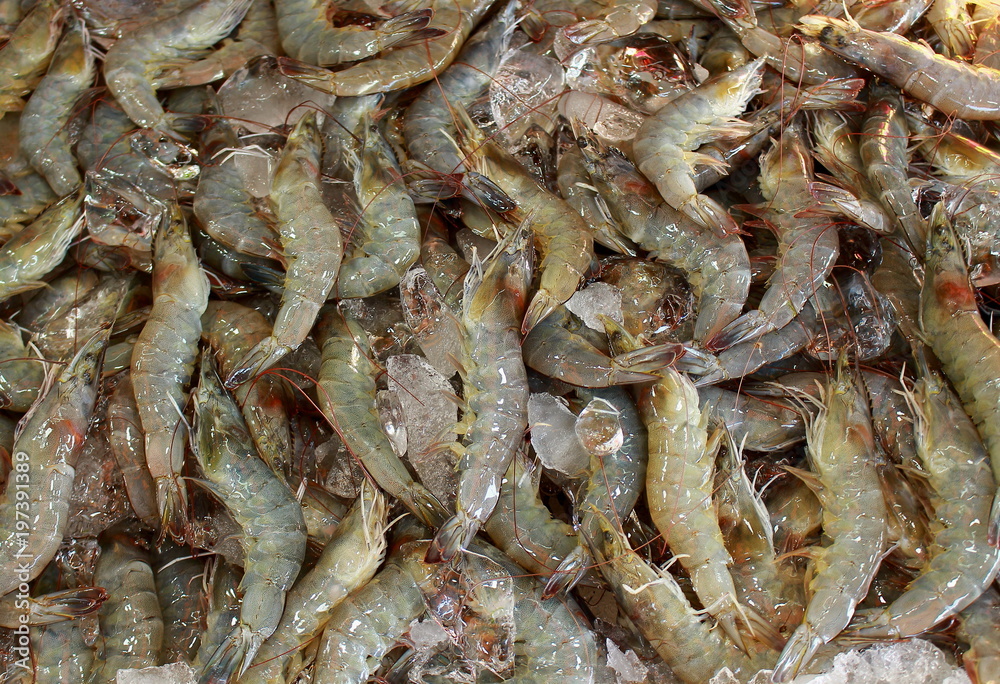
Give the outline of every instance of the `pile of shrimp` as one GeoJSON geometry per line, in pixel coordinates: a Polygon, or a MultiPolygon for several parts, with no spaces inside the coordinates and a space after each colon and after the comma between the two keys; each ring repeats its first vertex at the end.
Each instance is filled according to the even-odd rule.
{"type": "Polygon", "coordinates": [[[707,682],[715,676],[780,683],[829,669],[836,655],[882,642],[924,638],[978,684],[1000,680],[1000,348],[993,314],[1000,309],[1000,4],[951,0],[417,0],[384,4],[343,0],[0,0],[0,661],[3,682],[116,682],[119,672],[181,662],[203,682],[707,682]]]}

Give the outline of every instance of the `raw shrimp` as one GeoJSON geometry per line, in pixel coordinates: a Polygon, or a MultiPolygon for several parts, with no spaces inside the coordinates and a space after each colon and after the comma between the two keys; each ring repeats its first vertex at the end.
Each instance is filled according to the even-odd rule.
{"type": "Polygon", "coordinates": [[[282,58],[278,59],[283,73],[312,87],[341,97],[366,95],[403,89],[429,81],[451,64],[474,27],[493,4],[493,0],[434,0],[432,4],[434,13],[433,18],[426,28],[440,31],[438,38],[394,50],[388,54],[336,72],[282,58]]]}
{"type": "Polygon", "coordinates": [[[802,350],[814,340],[821,329],[822,317],[817,313],[816,308],[811,302],[807,301],[797,316],[782,328],[764,334],[756,338],[735,344],[720,353],[695,382],[696,386],[701,387],[731,379],[742,378],[755,372],[767,365],[785,359],[802,350]]]}
{"type": "MultiPolygon", "coordinates": [[[[588,448],[590,459],[588,475],[578,490],[576,508],[579,521],[578,528],[582,543],[556,569],[546,586],[545,596],[571,588],[583,575],[591,559],[587,540],[598,538],[600,531],[600,522],[602,515],[619,525],[630,516],[645,482],[648,456],[648,434],[634,402],[628,392],[621,388],[593,389],[576,389],[577,398],[589,401],[587,407],[598,405],[616,412],[623,439],[620,446],[611,453],[603,453],[601,449],[588,448]]],[[[587,411],[586,406],[577,421],[577,431],[589,440],[599,436],[588,432],[584,418],[587,411]]]]}
{"type": "Polygon", "coordinates": [[[698,154],[695,150],[702,144],[720,136],[735,137],[750,133],[749,124],[734,118],[743,112],[751,98],[759,91],[765,60],[758,59],[734,71],[721,74],[696,88],[673,99],[643,123],[632,142],[635,162],[640,171],[653,182],[666,202],[701,225],[711,229],[719,236],[737,232],[738,226],[723,207],[707,196],[698,194],[693,181],[694,165],[698,163],[718,164],[718,160],[698,154]]]}
{"type": "Polygon", "coordinates": [[[763,619],[738,604],[730,568],[733,562],[724,545],[712,499],[714,484],[714,465],[719,433],[710,441],[708,433],[708,414],[700,409],[697,391],[687,377],[671,369],[659,370],[660,379],[641,394],[639,408],[649,434],[649,461],[646,478],[646,493],[652,519],[669,547],[690,575],[694,589],[707,611],[715,617],[728,636],[741,648],[746,649],[737,625],[737,616],[746,613],[749,619],[764,626],[763,619]]]}
{"type": "MultiPolygon", "coordinates": [[[[292,440],[287,406],[288,398],[282,379],[269,375],[264,375],[234,389],[233,394],[240,407],[258,452],[264,460],[276,473],[287,474],[290,470],[289,456],[292,452],[292,440]]],[[[271,326],[263,314],[235,302],[211,301],[202,319],[202,337],[214,352],[223,374],[228,373],[248,350],[271,333],[271,326]]]]}
{"type": "Polygon", "coordinates": [[[358,228],[363,236],[357,253],[345,255],[337,281],[337,296],[341,298],[368,297],[397,286],[402,276],[419,257],[420,229],[413,203],[392,150],[369,113],[362,120],[358,136],[362,141],[358,158],[353,159],[355,188],[362,211],[358,228]]]}
{"type": "Polygon", "coordinates": [[[254,0],[200,0],[171,17],[149,23],[117,40],[107,52],[104,65],[104,75],[109,89],[130,118],[139,126],[163,131],[196,129],[201,124],[196,117],[168,114],[157,99],[153,81],[159,72],[166,67],[176,67],[178,63],[201,57],[206,50],[226,36],[236,27],[254,0]]]}
{"type": "Polygon", "coordinates": [[[284,607],[286,593],[298,575],[305,555],[307,534],[300,506],[287,486],[257,455],[238,407],[223,386],[210,357],[203,357],[199,386],[194,395],[197,442],[196,455],[207,480],[242,530],[246,556],[240,590],[242,594],[238,624],[212,654],[202,672],[203,679],[212,682],[225,682],[242,675],[251,664],[260,646],[277,629],[284,607]]]}
{"type": "Polygon", "coordinates": [[[420,588],[430,582],[434,568],[421,562],[429,547],[426,542],[409,542],[393,553],[381,571],[372,579],[341,602],[332,612],[328,621],[316,659],[314,681],[329,684],[349,684],[366,681],[386,653],[392,648],[408,629],[411,622],[425,612],[424,596],[420,588]]]}
{"type": "Polygon", "coordinates": [[[463,418],[466,446],[455,445],[461,456],[458,466],[460,473],[455,515],[440,528],[428,552],[428,562],[448,561],[467,545],[498,503],[500,481],[522,439],[527,426],[528,378],[522,357],[520,328],[532,270],[533,259],[526,227],[522,226],[510,235],[484,267],[477,262],[466,277],[462,319],[465,330],[463,364],[465,370],[463,380],[466,414],[463,418]]]}
{"type": "Polygon", "coordinates": [[[522,329],[525,333],[573,295],[589,267],[593,256],[593,236],[582,218],[567,202],[540,185],[514,157],[496,142],[487,138],[472,122],[464,111],[456,110],[459,137],[457,141],[467,168],[478,172],[490,179],[517,204],[516,217],[522,219],[522,225],[531,230],[541,259],[538,265],[541,274],[538,288],[527,308],[522,329]]]}
{"type": "Polygon", "coordinates": [[[581,335],[569,328],[574,325],[573,316],[561,305],[548,317],[533,328],[525,338],[522,347],[525,362],[529,367],[546,375],[577,386],[588,387],[608,387],[614,385],[641,383],[656,379],[654,372],[659,369],[671,365],[685,353],[685,347],[677,343],[668,343],[627,352],[610,357],[581,335]]]}
{"type": "Polygon", "coordinates": [[[738,316],[746,300],[751,280],[750,264],[745,245],[738,235],[717,236],[711,230],[702,227],[660,200],[655,189],[622,154],[613,148],[604,148],[594,136],[581,136],[579,144],[584,153],[589,174],[611,213],[628,237],[654,257],[683,271],[698,299],[698,313],[694,336],[699,343],[710,339],[738,316]]]}
{"type": "Polygon", "coordinates": [[[364,586],[375,574],[385,555],[388,504],[384,496],[368,484],[363,484],[361,493],[350,511],[338,527],[334,536],[327,544],[313,569],[296,583],[288,594],[282,619],[274,633],[264,644],[257,657],[257,662],[241,681],[248,683],[286,680],[295,676],[306,663],[300,649],[319,636],[331,612],[351,593],[364,586]]]}
{"type": "Polygon", "coordinates": [[[160,519],[157,513],[156,486],[146,464],[145,451],[145,442],[141,424],[141,419],[134,394],[130,373],[127,373],[119,382],[107,406],[110,449],[123,475],[129,501],[135,514],[152,529],[158,529],[160,519]]]}
{"type": "Polygon", "coordinates": [[[631,549],[623,533],[602,514],[597,519],[600,535],[587,541],[598,562],[598,567],[609,584],[624,612],[657,651],[678,678],[687,684],[703,684],[725,666],[742,679],[747,679],[761,668],[773,662],[773,657],[761,652],[752,662],[722,633],[712,629],[684,598],[683,591],[669,572],[652,568],[631,549]]]}
{"type": "MultiPolygon", "coordinates": [[[[988,450],[995,481],[1000,481],[1000,423],[995,416],[1000,402],[1000,388],[996,375],[986,369],[1000,366],[1000,343],[985,324],[979,313],[975,291],[971,284],[962,250],[946,216],[943,205],[937,204],[932,212],[926,259],[926,272],[920,298],[920,320],[923,336],[934,352],[976,426],[988,450]]],[[[1000,489],[989,519],[988,536],[991,545],[997,546],[1000,535],[1000,489]]]]}
{"type": "Polygon", "coordinates": [[[276,0],[275,5],[278,29],[284,51],[291,58],[317,66],[326,67],[362,60],[393,48],[405,47],[441,35],[435,28],[428,33],[425,28],[433,16],[433,10],[426,9],[403,13],[381,22],[372,28],[362,25],[344,25],[332,23],[340,9],[319,0],[276,0]]]}
{"type": "Polygon", "coordinates": [[[46,284],[39,280],[53,270],[65,257],[72,241],[76,238],[83,226],[80,211],[83,193],[75,192],[51,206],[28,226],[0,248],[0,302],[17,294],[42,287],[46,284]]]}
{"type": "Polygon", "coordinates": [[[287,267],[283,283],[282,304],[275,321],[272,334],[255,345],[228,375],[226,381],[227,386],[234,387],[269,368],[304,341],[315,322],[320,309],[333,289],[341,264],[343,250],[338,223],[323,203],[320,188],[320,160],[322,144],[316,110],[309,110],[298,122],[289,137],[273,180],[270,195],[276,217],[287,267]]]}
{"type": "Polygon", "coordinates": [[[412,159],[441,174],[463,173],[466,166],[452,143],[457,137],[452,108],[466,108],[489,87],[491,79],[508,47],[515,24],[517,4],[511,2],[488,24],[469,39],[454,63],[443,72],[434,83],[428,85],[407,109],[403,123],[403,133],[408,151],[412,159]]]}
{"type": "Polygon", "coordinates": [[[243,574],[240,569],[224,560],[221,556],[216,556],[208,576],[209,593],[208,610],[198,652],[192,664],[196,671],[203,671],[206,663],[220,645],[239,624],[240,598],[240,581],[243,574]]]}
{"type": "Polygon", "coordinates": [[[766,60],[769,66],[781,73],[789,82],[810,85],[820,85],[832,79],[855,78],[858,74],[857,70],[840,58],[823,51],[821,47],[813,43],[797,43],[778,35],[759,23],[750,0],[739,0],[732,2],[725,0],[710,0],[711,7],[734,33],[738,36],[744,46],[750,53],[766,60]]]}
{"type": "Polygon", "coordinates": [[[594,187],[586,167],[586,162],[582,152],[575,140],[571,140],[566,149],[560,149],[556,178],[559,192],[566,200],[584,219],[587,225],[591,227],[595,242],[613,251],[631,256],[636,256],[635,244],[623,235],[623,231],[609,214],[604,200],[594,187]]]}
{"type": "Polygon", "coordinates": [[[175,204],[163,218],[157,231],[154,248],[153,303],[148,320],[138,337],[132,354],[131,377],[144,433],[147,464],[156,485],[157,507],[164,531],[182,539],[188,524],[186,488],[181,478],[187,430],[182,412],[186,399],[186,388],[193,374],[201,330],[201,317],[208,305],[209,283],[199,264],[181,208],[175,204]]]}
{"type": "MultiPolygon", "coordinates": [[[[541,468],[533,466],[521,452],[514,456],[500,484],[499,500],[494,512],[482,527],[494,544],[526,571],[543,579],[548,579],[559,565],[564,562],[578,546],[576,534],[568,524],[554,517],[539,497],[539,480],[541,468]]],[[[579,573],[569,578],[568,584],[574,584],[582,575],[588,563],[583,563],[579,573]]]]}
{"type": "Polygon", "coordinates": [[[905,237],[913,249],[920,251],[925,246],[927,227],[914,200],[908,181],[907,169],[909,162],[907,151],[909,131],[903,112],[901,97],[896,89],[885,85],[871,84],[869,106],[862,128],[859,149],[862,163],[870,181],[879,192],[879,198],[899,224],[905,237]]]}
{"type": "Polygon", "coordinates": [[[717,490],[715,497],[720,525],[726,544],[733,558],[733,565],[730,570],[740,600],[760,614],[770,616],[770,627],[779,635],[798,625],[802,618],[805,602],[802,574],[795,571],[794,566],[778,558],[774,548],[773,531],[767,509],[747,476],[740,446],[727,434],[726,454],[721,458],[716,480],[717,490]]]}
{"type": "Polygon", "coordinates": [[[897,34],[869,31],[849,21],[821,16],[801,17],[799,28],[805,35],[818,38],[827,49],[859,64],[910,95],[930,104],[947,115],[972,120],[992,120],[1000,117],[1000,71],[987,67],[958,62],[937,54],[928,46],[912,42],[897,34]]]}
{"type": "Polygon", "coordinates": [[[89,682],[93,684],[114,684],[119,670],[154,666],[158,664],[163,639],[164,627],[153,574],[148,553],[123,529],[119,528],[106,534],[94,577],[95,582],[107,590],[109,599],[102,605],[99,614],[103,647],[95,661],[89,682]]]}
{"type": "Polygon", "coordinates": [[[941,376],[929,370],[924,362],[921,376],[910,398],[916,423],[917,451],[931,489],[933,509],[937,518],[937,531],[929,550],[930,558],[903,594],[888,606],[851,628],[852,635],[890,639],[906,638],[923,633],[971,604],[992,582],[1000,565],[1000,551],[988,545],[986,525],[996,489],[989,465],[989,456],[973,424],[941,376]]]}
{"type": "Polygon", "coordinates": [[[21,21],[0,50],[0,119],[7,112],[23,110],[24,97],[34,90],[42,79],[49,65],[61,34],[67,7],[58,0],[40,0],[21,21]]]}
{"type": "Polygon", "coordinates": [[[275,227],[276,220],[269,210],[247,190],[243,176],[233,156],[240,152],[239,140],[230,123],[222,118],[216,118],[202,136],[203,164],[193,203],[194,213],[205,232],[217,241],[238,252],[283,262],[283,257],[275,227]]]}
{"type": "Polygon", "coordinates": [[[794,122],[786,127],[779,142],[761,160],[760,189],[767,202],[763,212],[779,238],[778,263],[757,309],[748,312],[725,327],[709,344],[722,349],[782,328],[794,319],[809,298],[813,296],[832,270],[839,254],[839,238],[836,230],[826,219],[805,217],[799,213],[815,204],[809,189],[813,174],[812,156],[807,146],[802,125],[794,122]]]}
{"type": "Polygon", "coordinates": [[[76,466],[95,404],[102,360],[110,331],[106,330],[91,338],[76,355],[53,379],[49,389],[20,423],[12,452],[14,472],[8,479],[0,505],[0,587],[0,596],[14,591],[21,582],[36,578],[54,556],[62,540],[68,522],[70,497],[76,466]]]}
{"type": "Polygon", "coordinates": [[[337,309],[333,309],[322,317],[317,327],[317,343],[321,345],[322,361],[318,376],[318,391],[319,405],[328,421],[338,432],[351,454],[358,459],[375,482],[392,496],[398,499],[421,521],[432,526],[439,524],[446,514],[445,509],[427,488],[413,478],[394,450],[381,425],[376,404],[376,381],[381,371],[372,359],[372,353],[367,334],[360,324],[337,309]]]}
{"type": "Polygon", "coordinates": [[[77,101],[92,84],[95,76],[93,52],[88,43],[89,37],[83,23],[75,20],[55,51],[47,74],[38,85],[21,114],[19,132],[21,149],[36,170],[44,176],[57,196],[65,196],[80,186],[82,181],[71,147],[69,124],[74,115],[77,101]]]}
{"type": "Polygon", "coordinates": [[[887,512],[875,464],[875,442],[866,398],[848,364],[846,352],[841,352],[835,377],[830,378],[819,407],[818,415],[811,420],[807,432],[809,462],[813,472],[795,471],[815,491],[823,506],[823,532],[832,542],[826,547],[813,547],[810,553],[814,566],[808,588],[809,600],[803,622],[795,631],[782,652],[771,679],[776,683],[789,681],[809,662],[820,646],[830,641],[847,626],[859,601],[865,596],[885,551],[888,533],[887,512]]]}

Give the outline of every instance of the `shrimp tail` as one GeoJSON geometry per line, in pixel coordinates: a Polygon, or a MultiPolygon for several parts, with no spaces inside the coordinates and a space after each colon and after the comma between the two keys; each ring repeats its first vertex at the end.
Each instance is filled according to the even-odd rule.
{"type": "Polygon", "coordinates": [[[326,92],[332,92],[330,80],[331,72],[326,69],[295,60],[287,57],[277,57],[278,71],[283,75],[301,82],[310,87],[326,92]]]}
{"type": "Polygon", "coordinates": [[[174,131],[179,133],[190,134],[198,133],[207,128],[209,120],[205,116],[182,114],[168,114],[170,128],[174,131]]]}
{"type": "Polygon", "coordinates": [[[248,352],[226,379],[225,384],[227,388],[233,388],[246,382],[254,375],[269,368],[273,365],[290,351],[287,347],[279,344],[272,335],[263,339],[248,352]]]}
{"type": "Polygon", "coordinates": [[[823,643],[822,638],[818,635],[813,634],[811,628],[806,624],[802,624],[796,630],[785,646],[775,666],[772,676],[772,681],[776,684],[782,684],[789,681],[795,676],[802,665],[810,660],[823,643]]]}
{"type": "Polygon", "coordinates": [[[739,232],[739,226],[726,210],[715,201],[704,195],[696,195],[679,207],[682,212],[698,223],[711,229],[718,237],[722,237],[739,232]]]}
{"type": "Polygon", "coordinates": [[[748,653],[747,647],[737,626],[737,616],[735,611],[730,610],[724,613],[717,614],[716,617],[718,624],[734,644],[744,653],[748,653]]]}
{"type": "Polygon", "coordinates": [[[31,609],[30,623],[35,626],[55,623],[88,615],[98,610],[108,597],[107,591],[100,587],[83,587],[52,593],[33,601],[31,609]]]}
{"type": "Polygon", "coordinates": [[[163,533],[167,533],[180,544],[185,538],[189,528],[189,521],[187,515],[187,494],[184,485],[178,478],[168,477],[157,478],[156,484],[157,490],[157,500],[160,505],[161,528],[163,533]]]}
{"type": "Polygon", "coordinates": [[[541,599],[546,600],[571,589],[583,578],[590,565],[590,556],[582,546],[577,546],[557,567],[545,585],[541,599]]]}
{"type": "Polygon", "coordinates": [[[561,303],[559,300],[544,289],[539,289],[533,297],[526,310],[522,326],[522,334],[526,334],[539,323],[551,314],[561,303]]]}
{"type": "Polygon", "coordinates": [[[766,330],[767,324],[759,312],[751,311],[735,320],[724,328],[711,340],[705,344],[707,348],[715,351],[724,350],[746,340],[754,337],[766,330]]]}
{"type": "Polygon", "coordinates": [[[798,30],[807,36],[817,38],[823,45],[834,45],[848,43],[849,35],[861,29],[856,23],[824,16],[810,15],[799,18],[798,30]]]}
{"type": "Polygon", "coordinates": [[[634,373],[651,374],[660,369],[672,365],[686,353],[686,348],[680,343],[665,343],[617,355],[613,360],[615,364],[634,373]]]}
{"type": "Polygon", "coordinates": [[[430,544],[426,553],[425,562],[433,564],[447,562],[453,559],[463,547],[469,544],[478,530],[478,522],[460,512],[444,523],[430,544]]]}
{"type": "Polygon", "coordinates": [[[239,626],[218,646],[206,664],[199,678],[199,684],[225,684],[238,678],[251,663],[254,653],[250,652],[252,647],[253,637],[250,631],[239,626]]]}
{"type": "Polygon", "coordinates": [[[712,6],[722,19],[734,22],[740,27],[748,29],[752,29],[757,27],[757,21],[753,4],[748,0],[718,0],[712,3],[712,6]]]}

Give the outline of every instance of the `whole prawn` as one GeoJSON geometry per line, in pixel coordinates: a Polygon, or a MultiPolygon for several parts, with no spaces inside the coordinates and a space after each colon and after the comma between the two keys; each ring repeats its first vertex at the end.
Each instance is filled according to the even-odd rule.
{"type": "Polygon", "coordinates": [[[989,466],[989,456],[972,422],[941,376],[928,369],[924,360],[922,375],[909,399],[913,405],[918,455],[928,478],[938,525],[933,544],[929,548],[929,559],[918,577],[891,604],[852,628],[851,633],[862,637],[903,638],[920,634],[970,605],[992,582],[1000,566],[1000,551],[988,545],[986,525],[996,488],[989,466]]]}
{"type": "MultiPolygon", "coordinates": [[[[975,291],[971,283],[962,250],[941,203],[932,211],[925,264],[926,270],[920,297],[920,324],[923,335],[939,360],[945,373],[960,397],[966,411],[975,423],[989,453],[995,481],[1000,482],[1000,422],[995,414],[1000,403],[1000,386],[991,372],[984,372],[985,368],[1000,367],[1000,343],[984,322],[979,312],[975,291]]],[[[1000,537],[1000,490],[998,490],[989,519],[988,534],[989,544],[996,546],[1000,537]]]]}
{"type": "Polygon", "coordinates": [[[932,105],[947,115],[970,120],[992,120],[1000,117],[1000,71],[989,67],[959,62],[937,54],[928,46],[913,42],[893,33],[870,31],[853,22],[824,16],[807,16],[800,19],[799,30],[805,35],[817,38],[827,49],[860,65],[912,96],[932,105]]]}
{"type": "Polygon", "coordinates": [[[282,58],[278,62],[283,73],[312,87],[342,97],[359,96],[408,88],[430,80],[452,63],[474,27],[493,4],[493,0],[434,0],[433,5],[433,19],[424,30],[436,30],[440,32],[436,38],[399,48],[379,57],[336,72],[282,58]]]}
{"type": "Polygon", "coordinates": [[[460,448],[460,474],[455,515],[440,528],[428,551],[428,562],[449,561],[470,541],[497,505],[501,479],[523,437],[527,424],[528,379],[522,356],[520,328],[532,270],[532,256],[527,229],[523,226],[508,237],[484,268],[478,262],[466,277],[462,319],[465,329],[464,352],[465,424],[465,446],[460,448]]]}
{"type": "Polygon", "coordinates": [[[210,356],[202,359],[199,387],[194,394],[197,442],[196,455],[207,480],[242,529],[246,556],[240,589],[242,593],[238,623],[210,657],[202,673],[203,681],[215,683],[227,682],[242,675],[251,664],[260,646],[277,628],[284,608],[286,593],[298,575],[305,555],[307,534],[300,506],[284,481],[267,466],[257,455],[238,406],[223,386],[210,356]]]}
{"type": "Polygon", "coordinates": [[[788,682],[808,663],[819,648],[839,634],[850,621],[857,604],[866,594],[884,553],[888,534],[887,512],[876,468],[874,436],[866,398],[848,365],[847,354],[842,352],[837,364],[836,375],[830,378],[819,403],[818,415],[812,419],[807,428],[808,457],[813,473],[795,471],[813,489],[823,504],[823,532],[832,542],[827,546],[813,549],[814,567],[808,589],[810,597],[802,624],[798,626],[781,653],[772,676],[774,683],[788,682]]]}
{"type": "Polygon", "coordinates": [[[322,147],[318,116],[315,110],[309,110],[299,121],[290,135],[273,180],[270,197],[273,205],[287,267],[283,283],[282,304],[274,323],[272,334],[253,347],[229,374],[226,380],[227,386],[233,387],[247,381],[253,375],[269,368],[306,339],[322,306],[333,289],[343,254],[339,224],[323,203],[320,187],[320,158],[322,147]]]}
{"type": "Polygon", "coordinates": [[[420,229],[413,203],[392,150],[369,113],[362,120],[360,127],[361,148],[358,157],[353,159],[355,187],[360,205],[363,209],[359,226],[363,239],[358,254],[346,254],[341,265],[337,282],[337,294],[339,298],[368,297],[398,285],[402,276],[419,257],[420,229]]]}
{"type": "Polygon", "coordinates": [[[164,530],[182,539],[187,527],[187,493],[181,477],[187,430],[182,411],[186,398],[185,389],[193,374],[201,330],[201,318],[208,304],[209,284],[197,258],[181,208],[175,204],[162,221],[155,238],[153,277],[153,303],[148,320],[136,340],[131,362],[131,376],[144,434],[147,464],[156,485],[157,506],[164,530]]]}
{"type": "Polygon", "coordinates": [[[673,99],[642,124],[632,142],[635,162],[640,171],[656,185],[664,200],[699,224],[721,236],[738,231],[736,223],[724,208],[709,197],[698,193],[694,183],[694,165],[699,162],[717,166],[718,161],[694,151],[702,144],[720,136],[732,137],[750,132],[750,125],[733,117],[742,113],[749,101],[758,91],[765,65],[764,60],[758,59],[731,72],[724,73],[673,99]]]}
{"type": "Polygon", "coordinates": [[[14,473],[7,481],[0,508],[0,596],[13,592],[26,574],[29,579],[37,577],[56,553],[64,535],[69,518],[70,498],[76,466],[95,404],[102,362],[110,331],[105,330],[93,336],[53,379],[47,392],[32,408],[19,426],[12,452],[14,473]]]}

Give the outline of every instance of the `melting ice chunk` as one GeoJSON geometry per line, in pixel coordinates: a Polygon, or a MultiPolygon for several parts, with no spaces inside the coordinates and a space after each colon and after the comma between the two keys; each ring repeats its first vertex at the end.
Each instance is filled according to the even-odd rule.
{"type": "Polygon", "coordinates": [[[456,440],[456,434],[448,430],[457,423],[457,406],[451,397],[455,392],[447,379],[419,355],[403,354],[389,357],[386,363],[389,390],[396,394],[405,422],[408,458],[422,481],[443,503],[454,500],[456,483],[455,464],[452,452],[433,449],[440,444],[456,440]]]}
{"type": "Polygon", "coordinates": [[[558,97],[565,87],[563,68],[555,59],[533,53],[525,49],[510,51],[504,59],[491,82],[490,91],[491,106],[494,119],[509,142],[517,141],[532,124],[537,124],[547,131],[552,131],[555,126],[555,117],[558,97]]]}
{"type": "Polygon", "coordinates": [[[566,307],[584,321],[585,325],[597,331],[604,332],[605,328],[599,316],[604,315],[620,324],[624,323],[622,304],[622,291],[615,287],[601,282],[596,282],[575,293],[566,303],[566,307]]]}
{"type": "Polygon", "coordinates": [[[620,411],[609,402],[601,398],[593,398],[581,412],[576,421],[574,428],[576,436],[583,447],[591,454],[602,457],[615,453],[623,445],[624,437],[620,419],[620,411]]]}
{"type": "Polygon", "coordinates": [[[197,678],[195,670],[188,663],[178,662],[156,667],[152,667],[140,669],[122,669],[117,672],[117,684],[196,684],[197,678]]]}
{"type": "Polygon", "coordinates": [[[608,665],[616,674],[616,679],[619,684],[637,684],[647,681],[647,671],[634,651],[630,650],[624,652],[610,639],[606,640],[608,652],[608,665]]]}
{"type": "Polygon", "coordinates": [[[590,456],[575,437],[575,427],[577,418],[567,407],[563,401],[547,393],[534,393],[529,396],[528,407],[528,420],[531,433],[531,444],[543,466],[571,477],[577,476],[589,466],[590,456]]]}

